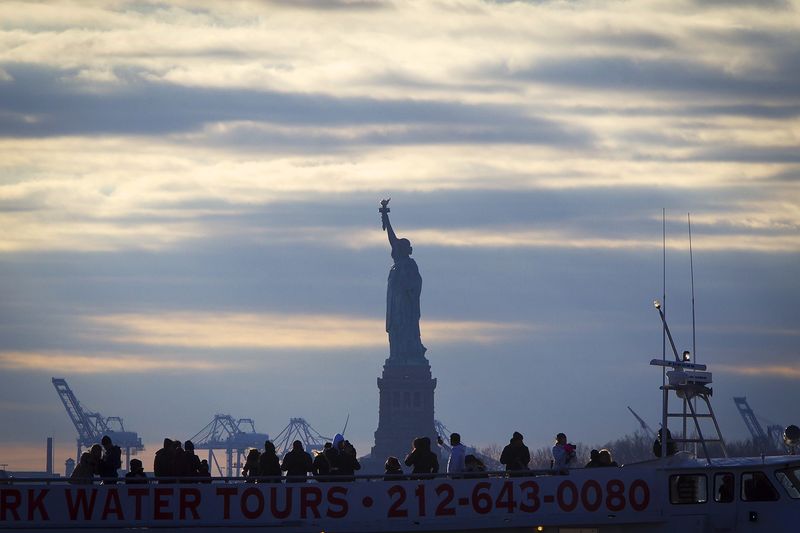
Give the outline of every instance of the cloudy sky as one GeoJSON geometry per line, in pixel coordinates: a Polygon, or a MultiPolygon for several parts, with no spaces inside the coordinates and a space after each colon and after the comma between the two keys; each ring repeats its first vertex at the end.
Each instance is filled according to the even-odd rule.
{"type": "Polygon", "coordinates": [[[349,413],[348,437],[366,453],[377,425],[377,377],[389,352],[383,322],[389,250],[376,208],[381,197],[392,197],[392,221],[399,235],[410,239],[424,280],[421,331],[437,383],[435,416],[471,444],[503,443],[517,429],[532,446],[544,445],[560,430],[579,442],[598,443],[638,429],[628,405],[657,427],[660,372],[646,364],[662,352],[660,322],[651,302],[662,294],[662,209],[666,210],[666,309],[679,349],[693,349],[687,213],[691,215],[696,311],[696,356],[715,372],[714,401],[727,437],[747,435],[730,397],[742,394],[767,422],[800,423],[800,328],[794,303],[800,298],[800,9],[798,1],[664,1],[294,0],[210,2],[194,1],[6,2],[0,4],[0,387],[0,460],[12,469],[43,468],[45,436],[56,437],[58,465],[74,453],[74,432],[49,379],[64,376],[85,406],[122,419],[150,445],[166,436],[191,437],[219,412],[255,419],[258,431],[277,435],[291,417],[304,417],[324,435],[339,431],[349,413]]]}

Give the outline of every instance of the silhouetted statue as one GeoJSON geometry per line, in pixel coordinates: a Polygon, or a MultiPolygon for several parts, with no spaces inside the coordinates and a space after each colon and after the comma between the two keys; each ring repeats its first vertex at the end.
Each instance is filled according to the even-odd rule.
{"type": "Polygon", "coordinates": [[[410,241],[404,238],[398,239],[389,221],[388,200],[382,200],[380,210],[383,227],[387,232],[392,251],[391,256],[395,262],[389,272],[387,292],[386,329],[389,335],[390,353],[390,361],[403,364],[424,364],[426,348],[421,343],[419,326],[420,312],[420,300],[422,281],[416,262],[410,258],[412,247],[410,241]]]}

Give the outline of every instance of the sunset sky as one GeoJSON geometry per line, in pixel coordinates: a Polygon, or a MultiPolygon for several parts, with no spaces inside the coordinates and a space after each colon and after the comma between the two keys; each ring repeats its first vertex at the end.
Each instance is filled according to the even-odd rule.
{"type": "Polygon", "coordinates": [[[377,213],[380,198],[391,197],[391,220],[399,236],[410,239],[423,279],[421,332],[437,385],[435,416],[473,445],[505,444],[513,431],[521,431],[530,447],[546,446],[560,430],[576,441],[594,445],[639,429],[627,406],[658,427],[660,372],[646,363],[662,354],[661,325],[651,300],[662,297],[662,208],[666,213],[666,311],[679,349],[693,350],[688,216],[691,212],[696,319],[696,357],[714,372],[714,403],[726,438],[748,436],[731,397],[744,395],[765,423],[800,423],[800,244],[800,2],[775,0],[530,1],[426,0],[119,1],[0,2],[0,428],[0,461],[12,469],[43,469],[45,437],[55,437],[57,470],[73,452],[76,435],[49,379],[64,376],[86,407],[121,418],[148,443],[145,467],[163,436],[189,438],[220,412],[255,419],[257,431],[276,435],[292,417],[304,417],[324,435],[340,431],[349,413],[347,436],[366,454],[377,426],[378,378],[389,349],[383,321],[390,250],[377,213]]]}

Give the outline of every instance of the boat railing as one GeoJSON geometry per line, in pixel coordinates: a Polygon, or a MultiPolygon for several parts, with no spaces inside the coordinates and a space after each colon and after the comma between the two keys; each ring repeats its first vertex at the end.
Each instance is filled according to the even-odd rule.
{"type": "Polygon", "coordinates": [[[77,487],[84,487],[102,485],[126,485],[131,486],[153,484],[193,484],[258,483],[328,483],[388,481],[396,482],[435,479],[475,479],[521,477],[556,476],[566,474],[552,469],[535,469],[515,471],[493,471],[458,473],[413,474],[409,473],[397,474],[382,474],[330,475],[301,477],[283,476],[255,476],[185,477],[156,477],[138,478],[134,481],[126,482],[125,477],[111,478],[94,478],[90,481],[73,479],[65,477],[9,477],[0,479],[0,486],[12,484],[68,484],[77,487]]]}

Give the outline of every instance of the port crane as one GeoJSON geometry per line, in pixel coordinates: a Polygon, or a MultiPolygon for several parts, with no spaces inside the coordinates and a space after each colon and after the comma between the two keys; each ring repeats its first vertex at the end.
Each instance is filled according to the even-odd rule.
{"type": "Polygon", "coordinates": [[[91,411],[83,407],[64,378],[58,378],[52,377],[52,383],[70,418],[78,433],[76,462],[79,461],[83,448],[89,448],[95,444],[99,444],[104,435],[108,435],[114,444],[120,447],[125,452],[125,468],[129,469],[130,456],[145,449],[140,438],[137,433],[125,430],[122,418],[115,416],[105,418],[98,412],[91,411]]]}
{"type": "Polygon", "coordinates": [[[221,477],[223,475],[222,468],[214,453],[214,450],[225,450],[226,456],[226,471],[224,475],[229,477],[234,476],[234,469],[238,470],[242,469],[242,458],[248,448],[262,448],[265,441],[269,439],[269,435],[257,432],[253,419],[247,418],[235,419],[229,414],[216,414],[208,424],[191,438],[196,450],[208,450],[209,469],[215,468],[221,477]]]}
{"type": "Polygon", "coordinates": [[[330,442],[334,439],[322,435],[315,429],[303,418],[291,418],[287,425],[275,438],[276,449],[281,457],[291,450],[292,444],[295,440],[300,440],[303,444],[304,449],[308,452],[319,451],[323,449],[325,442],[330,442]]]}
{"type": "Polygon", "coordinates": [[[783,441],[783,426],[776,424],[769,424],[765,432],[747,401],[746,397],[734,397],[733,400],[751,436],[753,441],[760,449],[764,453],[776,450],[781,449],[783,441]]]}
{"type": "Polygon", "coordinates": [[[650,438],[656,438],[656,433],[630,406],[627,406],[628,409],[639,423],[642,429],[650,438]]]}

